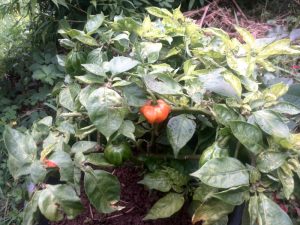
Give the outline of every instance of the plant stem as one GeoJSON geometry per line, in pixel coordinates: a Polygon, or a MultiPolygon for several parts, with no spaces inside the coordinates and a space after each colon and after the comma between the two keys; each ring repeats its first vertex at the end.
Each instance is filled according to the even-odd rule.
{"type": "Polygon", "coordinates": [[[212,114],[209,110],[202,108],[194,108],[180,107],[182,108],[178,107],[173,107],[172,110],[172,112],[179,113],[183,113],[200,114],[204,114],[210,116],[212,116],[212,114]]]}
{"type": "Polygon", "coordinates": [[[69,113],[64,113],[60,114],[60,117],[81,117],[84,115],[82,113],[76,112],[73,112],[69,113]]]}
{"type": "Polygon", "coordinates": [[[237,158],[239,153],[239,151],[241,144],[240,142],[237,142],[234,155],[234,158],[237,158]]]}
{"type": "Polygon", "coordinates": [[[151,97],[154,104],[156,104],[157,99],[155,95],[149,90],[147,88],[147,93],[149,93],[151,97]]]}
{"type": "Polygon", "coordinates": [[[157,124],[153,124],[152,126],[151,133],[151,137],[150,141],[147,146],[147,152],[149,153],[155,142],[156,134],[156,128],[157,124]]]}
{"type": "Polygon", "coordinates": [[[144,153],[146,154],[141,154],[137,156],[150,157],[160,159],[169,159],[186,160],[199,160],[200,156],[201,155],[188,155],[180,157],[175,158],[173,155],[162,154],[150,153],[144,153]]]}
{"type": "Polygon", "coordinates": [[[101,135],[98,131],[97,133],[97,143],[100,147],[101,145],[101,135]]]}

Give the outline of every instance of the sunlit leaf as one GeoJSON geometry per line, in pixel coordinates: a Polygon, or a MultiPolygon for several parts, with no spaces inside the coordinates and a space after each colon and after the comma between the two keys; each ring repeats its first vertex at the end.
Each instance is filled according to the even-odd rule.
{"type": "Polygon", "coordinates": [[[261,110],[253,113],[256,123],[259,125],[262,130],[268,134],[278,137],[287,138],[289,135],[289,129],[288,127],[281,118],[277,114],[270,110],[261,110]]]}
{"type": "Polygon", "coordinates": [[[260,153],[257,158],[257,168],[262,172],[267,173],[272,171],[280,167],[285,161],[287,157],[287,154],[282,152],[267,151],[263,151],[265,152],[260,153]]]}
{"type": "Polygon", "coordinates": [[[246,148],[255,154],[256,154],[262,151],[263,149],[262,144],[263,146],[263,136],[261,130],[257,127],[249,123],[241,121],[231,121],[227,124],[229,124],[233,134],[246,148]]]}
{"type": "Polygon", "coordinates": [[[85,31],[86,29],[87,34],[89,34],[89,35],[94,33],[102,24],[105,18],[103,14],[102,13],[100,14],[94,15],[90,15],[85,26],[85,31]]]}
{"type": "Polygon", "coordinates": [[[86,105],[90,119],[99,131],[104,134],[107,139],[115,132],[119,129],[122,124],[124,116],[122,109],[122,98],[118,93],[111,89],[104,87],[100,87],[102,88],[97,89],[90,94],[86,105]]]}
{"type": "Polygon", "coordinates": [[[249,174],[245,166],[238,160],[234,158],[228,157],[224,157],[222,158],[218,158],[212,159],[205,163],[200,169],[193,173],[191,175],[200,179],[204,183],[210,186],[220,188],[229,188],[238,186],[242,186],[249,185],[249,174]]]}
{"type": "Polygon", "coordinates": [[[278,224],[293,225],[292,221],[291,220],[287,214],[275,203],[263,194],[261,193],[259,194],[258,205],[258,213],[259,221],[260,221],[259,225],[271,225],[278,224]]]}

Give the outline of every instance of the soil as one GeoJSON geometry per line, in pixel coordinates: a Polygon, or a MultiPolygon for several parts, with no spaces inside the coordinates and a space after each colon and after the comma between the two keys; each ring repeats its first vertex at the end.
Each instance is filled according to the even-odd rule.
{"type": "Polygon", "coordinates": [[[52,222],[51,225],[170,225],[191,225],[191,218],[187,211],[186,207],[185,207],[170,218],[162,219],[151,221],[143,221],[143,218],[152,206],[159,198],[163,196],[162,194],[155,191],[148,191],[144,186],[136,183],[142,179],[142,169],[138,167],[127,166],[118,168],[112,173],[118,177],[121,184],[121,198],[120,202],[125,208],[121,211],[116,212],[107,215],[98,213],[93,206],[90,205],[86,195],[82,191],[81,200],[85,209],[83,213],[73,220],[64,220],[60,222],[52,222]]]}

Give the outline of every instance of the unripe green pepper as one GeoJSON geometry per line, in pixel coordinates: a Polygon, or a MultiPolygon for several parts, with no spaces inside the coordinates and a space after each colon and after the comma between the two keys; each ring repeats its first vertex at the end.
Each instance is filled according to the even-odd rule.
{"type": "Polygon", "coordinates": [[[80,65],[85,63],[87,58],[87,54],[83,52],[75,51],[77,50],[72,50],[67,56],[67,58],[65,64],[65,68],[67,73],[74,76],[81,75],[85,72],[82,67],[82,66],[80,65]]]}
{"type": "Polygon", "coordinates": [[[124,141],[124,143],[113,145],[115,144],[111,144],[107,145],[104,151],[104,155],[107,161],[114,165],[119,166],[123,163],[123,161],[127,160],[132,156],[132,152],[130,146],[126,143],[124,141]]]}

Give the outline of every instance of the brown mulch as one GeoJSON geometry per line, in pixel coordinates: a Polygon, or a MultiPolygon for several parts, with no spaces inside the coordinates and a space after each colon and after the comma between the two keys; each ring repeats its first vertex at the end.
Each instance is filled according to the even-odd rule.
{"type": "Polygon", "coordinates": [[[159,198],[163,196],[162,194],[154,191],[151,192],[145,189],[143,185],[138,184],[136,183],[142,179],[142,169],[138,167],[127,166],[118,168],[113,172],[118,178],[121,184],[121,199],[120,203],[125,207],[123,210],[106,215],[98,213],[90,204],[83,190],[81,197],[81,200],[85,209],[83,213],[73,220],[66,220],[59,222],[52,222],[51,225],[191,225],[191,218],[187,212],[186,207],[171,217],[172,218],[161,219],[153,221],[144,221],[142,220],[152,206],[159,198]]]}
{"type": "Polygon", "coordinates": [[[184,13],[184,15],[195,20],[195,23],[202,27],[215,27],[220,28],[228,32],[231,37],[239,37],[234,28],[235,25],[248,29],[252,33],[255,38],[260,38],[265,36],[266,34],[272,27],[270,24],[263,23],[251,18],[244,13],[235,0],[215,0],[202,8],[190,11],[184,13]]]}

